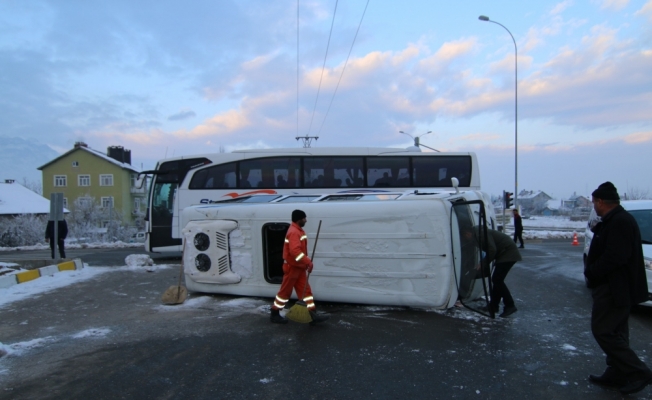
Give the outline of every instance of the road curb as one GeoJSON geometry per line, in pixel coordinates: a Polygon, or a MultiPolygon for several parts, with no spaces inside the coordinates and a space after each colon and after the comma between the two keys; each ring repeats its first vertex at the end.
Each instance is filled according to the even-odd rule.
{"type": "Polygon", "coordinates": [[[83,268],[83,264],[81,259],[78,258],[60,263],[22,272],[12,275],[4,276],[0,277],[0,289],[7,288],[19,284],[31,281],[39,278],[43,276],[49,276],[62,271],[68,271],[79,270],[83,268]]]}

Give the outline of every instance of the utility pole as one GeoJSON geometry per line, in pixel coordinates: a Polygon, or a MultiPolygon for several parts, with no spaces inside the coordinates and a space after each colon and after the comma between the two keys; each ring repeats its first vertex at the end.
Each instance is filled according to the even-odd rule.
{"type": "Polygon", "coordinates": [[[294,138],[298,141],[299,140],[303,140],[303,148],[310,148],[311,143],[313,139],[316,140],[320,137],[316,136],[304,136],[302,137],[298,137],[294,138]]]}

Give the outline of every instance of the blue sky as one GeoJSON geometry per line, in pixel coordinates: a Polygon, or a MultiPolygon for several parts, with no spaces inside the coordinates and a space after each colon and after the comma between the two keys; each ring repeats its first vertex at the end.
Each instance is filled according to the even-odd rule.
{"type": "Polygon", "coordinates": [[[313,146],[356,146],[407,147],[412,141],[399,130],[422,136],[422,143],[443,151],[475,151],[479,157],[483,188],[494,195],[514,186],[514,44],[501,26],[477,20],[483,14],[509,28],[518,47],[518,189],[543,190],[559,198],[576,192],[586,194],[608,179],[624,192],[631,188],[652,190],[648,161],[652,145],[652,0],[589,0],[521,2],[468,0],[462,7],[449,2],[370,0],[320,0],[299,2],[299,48],[297,52],[297,1],[193,1],[187,2],[121,1],[22,1],[0,0],[0,136],[30,139],[64,153],[81,139],[99,151],[116,144],[131,149],[134,163],[149,168],[164,157],[256,147],[299,147],[295,135],[320,136],[313,146]],[[355,44],[350,48],[366,6],[355,44]],[[297,54],[299,65],[299,88],[297,97],[297,54]]]}

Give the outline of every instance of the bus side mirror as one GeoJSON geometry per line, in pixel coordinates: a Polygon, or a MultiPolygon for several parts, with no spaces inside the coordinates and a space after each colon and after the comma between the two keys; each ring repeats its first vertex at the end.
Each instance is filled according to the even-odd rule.
{"type": "Polygon", "coordinates": [[[456,193],[459,193],[459,189],[458,188],[459,184],[459,180],[457,178],[453,177],[452,176],[451,181],[453,188],[455,188],[456,193]]]}
{"type": "Polygon", "coordinates": [[[142,174],[142,175],[139,173],[134,184],[135,188],[140,189],[142,189],[143,186],[146,181],[147,176],[146,174],[142,174]]]}

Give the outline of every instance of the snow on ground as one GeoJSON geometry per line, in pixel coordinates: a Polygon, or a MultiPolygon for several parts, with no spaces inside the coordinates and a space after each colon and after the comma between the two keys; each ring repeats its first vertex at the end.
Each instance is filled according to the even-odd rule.
{"type": "Polygon", "coordinates": [[[77,333],[77,334],[72,335],[72,338],[77,338],[75,339],[92,337],[94,338],[101,337],[105,337],[109,332],[110,334],[111,330],[107,328],[92,328],[85,330],[77,333]]]}
{"type": "Polygon", "coordinates": [[[68,271],[63,271],[47,276],[43,276],[37,279],[27,282],[11,286],[0,290],[0,309],[10,303],[28,298],[32,298],[44,293],[79,282],[89,280],[104,273],[115,271],[123,271],[148,272],[175,267],[177,266],[162,264],[164,265],[142,266],[130,266],[128,265],[120,267],[89,267],[86,265],[82,270],[68,271]]]}
{"type": "MultiPolygon", "coordinates": [[[[523,236],[524,240],[545,239],[571,239],[576,232],[579,238],[583,238],[587,221],[571,221],[565,217],[553,217],[537,216],[522,220],[524,229],[523,236]],[[572,229],[576,231],[560,231],[555,228],[572,229]],[[538,230],[542,228],[550,228],[547,230],[538,230]],[[530,228],[538,228],[536,231],[530,228]]],[[[508,225],[507,235],[513,235],[513,223],[508,225]]]]}
{"type": "Polygon", "coordinates": [[[523,221],[524,230],[528,227],[539,227],[562,228],[575,228],[582,231],[586,228],[587,221],[571,221],[567,218],[563,217],[552,217],[539,216],[521,220],[523,221]]]}
{"type": "MultiPolygon", "coordinates": [[[[74,249],[117,248],[144,248],[144,243],[125,243],[120,241],[116,242],[104,242],[82,243],[69,243],[67,240],[65,244],[66,249],[74,249]]],[[[39,243],[31,246],[7,247],[0,247],[0,251],[9,251],[18,250],[22,251],[37,250],[50,250],[49,244],[45,243],[39,243]]]]}
{"type": "MultiPolygon", "coordinates": [[[[62,337],[48,336],[43,338],[38,338],[27,341],[10,344],[4,344],[0,341],[0,357],[7,356],[20,356],[32,349],[39,348],[57,341],[62,337]]],[[[107,328],[91,328],[72,335],[70,336],[75,339],[94,338],[103,338],[112,331],[107,328]]],[[[7,371],[8,370],[1,370],[0,374],[7,371]]]]}
{"type": "Polygon", "coordinates": [[[0,308],[10,303],[28,298],[32,298],[38,295],[75,283],[91,279],[101,274],[114,270],[113,268],[105,267],[94,267],[71,271],[62,271],[49,276],[44,276],[34,280],[9,287],[0,290],[0,308]]]}
{"type": "Polygon", "coordinates": [[[53,341],[53,337],[49,336],[44,338],[38,338],[23,342],[13,343],[14,344],[5,345],[0,342],[0,356],[5,355],[9,355],[18,356],[31,349],[41,347],[53,341]]]}

